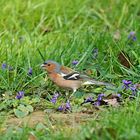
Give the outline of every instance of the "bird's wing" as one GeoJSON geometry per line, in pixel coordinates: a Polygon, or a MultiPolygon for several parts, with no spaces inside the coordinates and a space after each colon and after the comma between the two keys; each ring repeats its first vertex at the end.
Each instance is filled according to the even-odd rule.
{"type": "Polygon", "coordinates": [[[66,80],[77,80],[81,79],[80,74],[77,72],[74,72],[70,73],[66,75],[62,74],[63,78],[66,80]]]}
{"type": "Polygon", "coordinates": [[[75,72],[74,70],[70,68],[65,66],[61,66],[60,70],[61,72],[62,73],[67,75],[68,74],[75,72]]]}
{"type": "Polygon", "coordinates": [[[81,85],[99,85],[110,86],[114,86],[112,84],[104,82],[97,81],[87,76],[88,75],[81,74],[77,72],[73,72],[68,74],[61,73],[61,77],[62,75],[64,79],[67,80],[78,80],[82,81],[83,84],[81,85]]]}

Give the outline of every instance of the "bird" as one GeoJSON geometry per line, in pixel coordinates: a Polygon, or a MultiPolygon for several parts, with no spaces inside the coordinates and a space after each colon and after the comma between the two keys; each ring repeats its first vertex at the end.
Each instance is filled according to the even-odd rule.
{"type": "Polygon", "coordinates": [[[49,78],[58,86],[64,88],[73,90],[73,94],[74,93],[81,87],[85,85],[100,85],[109,86],[113,86],[112,84],[104,82],[97,81],[93,79],[86,75],[80,73],[66,66],[64,66],[60,64],[59,63],[52,60],[48,60],[44,62],[41,66],[43,69],[47,71],[48,75],[49,78]]]}

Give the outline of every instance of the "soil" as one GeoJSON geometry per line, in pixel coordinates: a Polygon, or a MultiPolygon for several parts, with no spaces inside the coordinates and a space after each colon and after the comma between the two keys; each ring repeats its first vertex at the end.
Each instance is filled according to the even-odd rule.
{"type": "Polygon", "coordinates": [[[71,127],[74,127],[78,125],[79,124],[85,123],[89,120],[94,117],[94,119],[97,115],[97,113],[95,117],[95,114],[79,113],[61,113],[63,112],[59,113],[46,113],[42,111],[38,111],[34,112],[27,116],[23,118],[17,118],[13,116],[12,118],[11,116],[7,119],[6,124],[9,126],[7,127],[12,126],[20,126],[25,125],[29,127],[33,127],[37,125],[39,123],[46,124],[51,123],[52,127],[53,126],[58,124],[65,125],[63,126],[68,125],[71,127]]]}

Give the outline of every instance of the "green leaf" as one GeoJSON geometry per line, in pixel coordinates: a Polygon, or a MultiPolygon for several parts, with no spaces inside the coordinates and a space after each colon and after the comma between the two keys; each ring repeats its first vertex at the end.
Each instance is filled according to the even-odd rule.
{"type": "Polygon", "coordinates": [[[14,109],[14,114],[15,112],[16,117],[21,118],[22,118],[28,115],[28,112],[24,112],[18,109],[14,109]]]}
{"type": "Polygon", "coordinates": [[[33,112],[33,107],[31,105],[27,105],[26,108],[29,112],[33,112]]]}
{"type": "Polygon", "coordinates": [[[26,116],[30,113],[28,112],[33,112],[33,107],[30,105],[25,106],[25,105],[20,104],[17,109],[14,109],[14,112],[17,117],[21,118],[26,116]]]}
{"type": "Polygon", "coordinates": [[[99,93],[104,89],[102,87],[98,87],[98,88],[93,89],[93,92],[98,93],[99,93]]]}
{"type": "Polygon", "coordinates": [[[80,98],[85,94],[83,92],[77,91],[74,93],[74,95],[76,98],[80,98]]]}
{"type": "Polygon", "coordinates": [[[39,122],[36,126],[36,131],[41,131],[47,127],[43,124],[41,122],[40,124],[39,122]]]}
{"type": "Polygon", "coordinates": [[[25,105],[20,104],[18,107],[18,109],[22,111],[23,112],[29,112],[27,108],[28,107],[23,106],[25,105]]]}

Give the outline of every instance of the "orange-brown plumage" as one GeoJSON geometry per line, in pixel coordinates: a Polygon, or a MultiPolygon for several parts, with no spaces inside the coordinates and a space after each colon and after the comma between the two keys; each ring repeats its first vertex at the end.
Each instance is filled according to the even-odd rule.
{"type": "Polygon", "coordinates": [[[86,75],[82,75],[77,72],[76,72],[70,68],[65,66],[62,66],[58,63],[54,61],[50,60],[46,61],[43,65],[42,63],[42,66],[48,73],[49,78],[57,85],[63,88],[68,88],[73,90],[74,92],[83,85],[93,84],[100,85],[112,86],[111,84],[102,82],[96,81],[95,80],[90,78],[86,75]]]}

